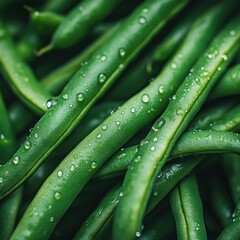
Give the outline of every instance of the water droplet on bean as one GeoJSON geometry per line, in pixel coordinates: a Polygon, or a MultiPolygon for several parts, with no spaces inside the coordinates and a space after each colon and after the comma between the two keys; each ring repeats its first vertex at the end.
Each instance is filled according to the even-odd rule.
{"type": "Polygon", "coordinates": [[[61,194],[59,192],[55,192],[54,196],[55,200],[59,200],[61,198],[61,194]]]}
{"type": "Polygon", "coordinates": [[[15,165],[19,164],[20,160],[20,157],[18,156],[14,156],[13,158],[13,162],[15,165]]]}
{"type": "Polygon", "coordinates": [[[85,96],[84,95],[83,93],[78,93],[76,97],[78,102],[80,102],[84,101],[85,96]]]}
{"type": "Polygon", "coordinates": [[[141,24],[145,24],[146,22],[146,18],[142,16],[140,16],[138,20],[139,23],[141,24]]]}
{"type": "Polygon", "coordinates": [[[141,99],[143,103],[147,103],[151,100],[150,99],[149,95],[145,94],[144,94],[141,99]]]}

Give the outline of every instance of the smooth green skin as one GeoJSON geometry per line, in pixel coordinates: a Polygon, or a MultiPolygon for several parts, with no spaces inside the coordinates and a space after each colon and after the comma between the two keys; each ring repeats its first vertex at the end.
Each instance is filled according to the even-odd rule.
{"type": "Polygon", "coordinates": [[[228,70],[220,80],[219,82],[214,88],[210,96],[210,99],[216,99],[216,98],[228,96],[233,95],[239,95],[240,77],[240,64],[237,64],[228,70]]]}
{"type": "Polygon", "coordinates": [[[222,163],[225,171],[228,184],[230,189],[231,195],[236,205],[237,202],[240,198],[240,156],[239,156],[235,154],[225,154],[223,157],[223,161],[222,163]]]}
{"type": "Polygon", "coordinates": [[[0,40],[0,66],[2,71],[5,76],[8,83],[13,90],[20,99],[36,113],[41,114],[47,110],[46,104],[47,100],[51,97],[49,93],[43,88],[34,75],[32,71],[28,65],[22,60],[9,36],[4,27],[2,22],[0,22],[1,37],[0,40]]]}
{"type": "Polygon", "coordinates": [[[1,115],[0,120],[0,151],[1,155],[0,160],[0,165],[2,165],[11,157],[12,153],[15,149],[16,143],[14,137],[14,135],[11,123],[3,100],[2,94],[0,91],[0,111],[1,115]]]}
{"type": "Polygon", "coordinates": [[[75,73],[79,70],[93,53],[100,47],[110,40],[110,39],[117,30],[119,27],[118,25],[114,27],[111,30],[95,41],[95,42],[82,52],[67,62],[51,72],[46,76],[43,78],[41,82],[46,89],[51,93],[54,95],[59,94],[59,93],[68,82],[74,74],[75,73]]]}
{"type": "Polygon", "coordinates": [[[36,11],[32,11],[30,15],[31,21],[31,22],[40,34],[49,36],[48,35],[53,33],[62,22],[64,19],[64,17],[56,13],[48,11],[41,11],[43,12],[36,11]]]}
{"type": "Polygon", "coordinates": [[[202,240],[207,239],[206,231],[203,216],[203,209],[201,199],[198,188],[196,177],[192,174],[181,181],[178,186],[174,188],[170,195],[170,199],[171,205],[172,210],[176,224],[177,234],[179,240],[192,240],[190,239],[202,240]]]}
{"type": "MultiPolygon", "coordinates": [[[[86,114],[94,104],[108,89],[127,64],[144,46],[163,25],[188,2],[184,0],[180,2],[176,0],[169,0],[163,4],[154,0],[149,0],[138,7],[133,13],[118,29],[109,41],[101,47],[93,54],[91,58],[74,76],[58,98],[50,102],[53,105],[35,126],[25,142],[14,155],[20,157],[21,161],[17,166],[13,165],[12,158],[0,169],[0,176],[4,175],[7,170],[12,173],[3,182],[0,187],[0,198],[2,198],[24,182],[26,178],[32,174],[46,158],[69,134],[86,114]],[[139,18],[144,15],[142,11],[148,7],[148,12],[144,14],[148,21],[148,24],[139,23],[139,18]],[[125,49],[126,53],[124,57],[118,53],[120,49],[125,49]],[[102,75],[105,82],[98,80],[102,80],[102,75]]],[[[138,125],[132,130],[128,130],[129,134],[123,134],[111,151],[113,153],[115,148],[120,146],[133,135],[135,130],[139,130],[145,123],[139,124],[139,119],[137,120],[138,125]]],[[[154,92],[158,100],[152,107],[143,112],[143,117],[150,114],[155,105],[161,105],[159,97],[158,88],[153,89],[151,88],[148,93],[154,92]]],[[[127,106],[127,114],[121,114],[118,120],[125,119],[120,126],[111,126],[115,133],[129,118],[132,114],[127,106]]],[[[143,111],[136,105],[150,105],[141,102],[142,94],[141,92],[141,97],[136,97],[137,101],[132,101],[131,105],[136,107],[136,112],[143,111]]],[[[157,112],[152,112],[152,119],[156,116],[157,112]]],[[[132,129],[132,122],[127,128],[132,129]]],[[[181,73],[186,73],[182,69],[181,73]]],[[[167,97],[171,94],[169,91],[167,97]]],[[[146,122],[149,122],[147,117],[146,122]]]]}
{"type": "Polygon", "coordinates": [[[113,191],[109,194],[106,197],[101,203],[87,219],[84,223],[81,228],[74,237],[73,239],[76,240],[84,240],[84,239],[88,240],[95,239],[98,234],[104,227],[104,225],[108,223],[112,216],[115,208],[117,205],[119,200],[120,188],[117,188],[117,189],[113,191]]]}
{"type": "Polygon", "coordinates": [[[151,191],[154,180],[156,176],[166,162],[172,148],[189,123],[196,114],[206,99],[209,93],[224,69],[225,69],[233,58],[238,49],[238,45],[240,38],[240,28],[236,26],[240,25],[240,17],[237,17],[228,24],[213,41],[207,51],[199,59],[193,68],[191,74],[186,78],[173,97],[168,106],[160,118],[156,121],[151,130],[139,148],[137,153],[125,177],[123,185],[123,195],[116,210],[115,218],[113,226],[113,237],[117,240],[121,238],[121,232],[125,231],[125,240],[133,239],[140,225],[151,191]],[[208,58],[212,51],[217,51],[218,54],[213,58],[208,58]],[[232,29],[236,34],[233,36],[229,34],[232,29]],[[154,143],[153,139],[158,139],[154,143]],[[127,230],[124,226],[128,226],[127,230]]]}
{"type": "Polygon", "coordinates": [[[214,176],[211,180],[209,190],[209,195],[211,207],[213,210],[215,215],[220,223],[222,227],[226,227],[229,223],[231,220],[232,213],[233,209],[233,203],[231,198],[230,197],[229,193],[224,185],[224,182],[219,179],[219,177],[214,176]]]}
{"type": "MultiPolygon", "coordinates": [[[[190,157],[187,159],[179,158],[175,161],[171,161],[164,166],[161,173],[159,175],[155,180],[154,186],[152,191],[151,196],[146,213],[149,214],[160,202],[171,190],[176,184],[186,176],[202,161],[203,157],[197,157],[193,159],[190,157]]],[[[219,145],[221,145],[225,151],[228,147],[231,152],[232,150],[232,143],[236,146],[233,151],[239,151],[239,145],[236,138],[235,140],[230,140],[233,135],[231,132],[228,138],[225,134],[228,129],[228,124],[225,125],[224,132],[215,132],[219,138],[212,138],[212,132],[209,130],[202,134],[200,131],[193,133],[187,133],[182,136],[179,141],[181,148],[180,152],[176,149],[179,149],[178,145],[173,149],[172,154],[175,148],[179,157],[182,156],[185,151],[184,148],[185,144],[181,144],[181,140],[186,143],[186,149],[192,148],[196,147],[196,152],[200,150],[197,147],[199,140],[199,134],[202,135],[202,144],[208,146],[208,144],[215,144],[219,149],[219,145]],[[225,135],[224,140],[227,139],[231,141],[228,142],[227,146],[222,146],[226,143],[223,139],[222,133],[225,135]],[[191,140],[187,137],[186,136],[192,137],[191,140]],[[195,144],[191,144],[193,139],[195,144]],[[217,140],[218,144],[214,141],[217,140]],[[211,138],[208,137],[211,135],[211,138]]],[[[88,228],[85,226],[78,231],[78,236],[88,236],[88,232],[97,232],[101,230],[106,222],[106,218],[111,219],[112,213],[113,210],[109,211],[109,206],[107,204],[107,200],[110,204],[110,207],[116,207],[110,203],[115,202],[119,200],[119,195],[122,189],[119,189],[115,195],[112,195],[113,198],[106,198],[104,205],[108,210],[106,213],[103,207],[101,214],[106,216],[101,218],[105,219],[103,222],[99,221],[95,218],[95,214],[89,216],[88,220],[88,228]],[[110,212],[111,214],[109,217],[108,213],[110,212]]],[[[123,164],[125,166],[122,166],[122,163],[127,158],[131,159],[129,162],[133,159],[133,156],[136,151],[136,147],[130,147],[124,150],[117,156],[117,154],[115,155],[118,159],[119,156],[121,160],[121,169],[127,169],[128,165],[123,164]],[[131,149],[129,155],[128,157],[127,149],[131,149]]],[[[105,171],[100,169],[95,176],[101,176],[101,170],[105,176],[105,171]]],[[[228,114],[233,115],[230,111],[222,117],[228,119],[228,114]]],[[[216,108],[213,112],[209,112],[209,115],[215,115],[216,108]]],[[[218,126],[216,122],[213,126],[217,129],[218,126]]],[[[120,163],[114,166],[119,169],[120,163]]],[[[240,112],[236,112],[232,110],[236,114],[240,115],[240,112]]],[[[208,126],[207,125],[202,124],[203,127],[208,126]]],[[[194,154],[193,150],[190,151],[194,154]]],[[[104,169],[105,165],[101,168],[104,169]]],[[[98,207],[101,208],[102,204],[98,207]]],[[[196,124],[199,122],[197,120],[196,124]]],[[[237,125],[239,123],[234,123],[237,125]]],[[[240,136],[236,135],[238,139],[238,137],[240,136]]]]}
{"type": "Polygon", "coordinates": [[[93,27],[107,16],[117,7],[121,0],[114,0],[116,1],[108,0],[83,0],[68,13],[65,17],[63,21],[56,30],[52,38],[50,45],[46,49],[48,50],[56,48],[68,48],[76,44],[86,36],[93,27]]]}
{"type": "Polygon", "coordinates": [[[167,37],[159,44],[154,52],[153,59],[156,61],[164,61],[171,56],[171,55],[180,43],[184,38],[184,37],[187,33],[190,27],[193,20],[192,18],[187,18],[180,22],[172,28],[171,32],[167,35],[167,37]]]}
{"type": "Polygon", "coordinates": [[[232,219],[228,226],[224,229],[217,239],[218,240],[238,240],[240,237],[240,201],[238,201],[235,208],[233,213],[232,215],[232,219]]]}
{"type": "MultiPolygon", "coordinates": [[[[18,213],[22,197],[22,187],[14,192],[9,196],[5,199],[0,201],[0,240],[8,240],[14,229],[17,215],[18,213]]],[[[1,114],[0,121],[0,153],[1,155],[0,160],[0,164],[4,164],[16,149],[16,143],[13,131],[5,105],[1,93],[0,95],[0,110],[1,114]]]]}
{"type": "MultiPolygon", "coordinates": [[[[172,150],[170,155],[169,160],[179,157],[183,157],[195,154],[224,153],[233,152],[238,153],[239,143],[238,141],[240,140],[239,135],[230,132],[220,131],[206,130],[201,131],[196,131],[184,133],[176,143],[172,150]]],[[[131,146],[114,154],[105,165],[103,165],[94,177],[95,179],[110,178],[117,175],[122,174],[129,167],[134,157],[138,151],[138,146],[131,146]]]]}

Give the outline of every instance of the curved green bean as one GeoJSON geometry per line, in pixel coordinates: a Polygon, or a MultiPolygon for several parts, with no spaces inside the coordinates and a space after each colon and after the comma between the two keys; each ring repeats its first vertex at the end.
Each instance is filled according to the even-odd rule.
{"type": "Polygon", "coordinates": [[[218,84],[214,87],[212,93],[211,91],[210,98],[211,100],[214,99],[231,95],[235,95],[239,94],[240,76],[240,64],[237,64],[228,70],[220,80],[218,84]]]}
{"type": "Polygon", "coordinates": [[[34,111],[39,114],[44,112],[47,110],[46,101],[51,97],[49,93],[45,90],[37,80],[29,67],[21,58],[16,50],[14,45],[11,40],[10,37],[6,31],[2,22],[0,22],[1,37],[0,42],[0,49],[1,53],[0,56],[0,63],[1,69],[6,77],[10,86],[22,101],[34,111]]]}
{"type": "Polygon", "coordinates": [[[53,36],[50,44],[39,51],[38,54],[40,55],[52,49],[57,48],[67,48],[72,46],[80,41],[93,27],[97,23],[111,13],[113,9],[117,7],[121,0],[112,1],[110,0],[94,0],[96,1],[89,0],[85,0],[81,2],[70,11],[56,30],[53,36]]]}
{"type": "Polygon", "coordinates": [[[240,156],[239,156],[235,154],[226,154],[224,155],[223,156],[223,164],[224,170],[226,174],[226,178],[230,189],[231,195],[235,204],[237,203],[237,202],[240,198],[240,156]]]}
{"type": "Polygon", "coordinates": [[[203,217],[203,209],[201,199],[198,188],[196,177],[192,174],[181,181],[175,189],[171,192],[170,197],[171,206],[173,214],[175,219],[178,239],[191,240],[191,239],[202,240],[207,239],[206,231],[204,222],[203,217]]]}
{"type": "Polygon", "coordinates": [[[240,17],[238,16],[229,23],[217,36],[210,45],[208,49],[197,62],[189,76],[188,76],[172,98],[168,106],[160,118],[156,121],[147,137],[144,140],[143,144],[139,147],[138,152],[134,158],[131,165],[126,174],[123,185],[123,195],[116,210],[113,232],[115,239],[120,239],[120,233],[125,231],[125,239],[132,239],[139,228],[151,191],[151,187],[156,176],[166,162],[173,146],[186,127],[204,102],[207,96],[221,74],[221,71],[227,67],[234,55],[238,49],[238,43],[240,39],[240,29],[236,26],[240,24],[240,17]],[[235,34],[229,34],[232,30],[235,34]],[[125,227],[126,223],[128,226],[127,230],[125,227]],[[158,139],[155,141],[152,139],[158,139]]]}
{"type": "Polygon", "coordinates": [[[240,237],[240,201],[238,201],[235,209],[233,213],[231,221],[228,226],[224,229],[217,239],[218,240],[238,240],[240,237]]]}

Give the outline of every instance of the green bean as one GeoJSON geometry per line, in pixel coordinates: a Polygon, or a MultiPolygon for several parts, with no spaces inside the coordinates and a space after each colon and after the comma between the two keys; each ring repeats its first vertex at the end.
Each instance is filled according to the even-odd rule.
{"type": "Polygon", "coordinates": [[[240,64],[238,64],[228,70],[220,80],[219,82],[214,88],[210,96],[210,99],[215,99],[220,97],[224,97],[226,96],[239,94],[240,76],[240,64]]]}
{"type": "Polygon", "coordinates": [[[57,48],[67,48],[73,46],[85,37],[88,32],[100,21],[112,12],[113,9],[117,7],[121,0],[114,1],[108,0],[97,0],[93,1],[89,0],[84,0],[71,10],[65,18],[64,20],[59,26],[53,36],[50,44],[39,51],[38,54],[40,55],[52,49],[57,48]]]}
{"type": "MultiPolygon", "coordinates": [[[[16,191],[9,196],[5,199],[0,201],[0,240],[8,240],[15,226],[15,223],[19,208],[21,200],[22,194],[22,188],[16,191]]],[[[0,95],[0,110],[1,114],[0,123],[0,152],[1,156],[0,160],[0,164],[2,164],[7,161],[7,160],[12,154],[15,150],[16,146],[16,143],[13,132],[7,112],[1,94],[0,95]]],[[[0,182],[3,180],[0,178],[0,182]]]]}
{"type": "Polygon", "coordinates": [[[210,45],[208,49],[197,62],[193,69],[192,73],[188,76],[172,98],[168,106],[160,118],[156,121],[147,137],[139,148],[137,153],[130,167],[127,172],[123,185],[123,195],[116,210],[113,232],[116,239],[120,239],[121,232],[125,231],[125,239],[132,239],[140,226],[141,220],[149,198],[152,184],[156,175],[161,169],[166,162],[169,155],[174,144],[202,105],[210,91],[221,74],[221,71],[227,67],[234,55],[238,49],[238,44],[240,37],[240,30],[236,27],[239,23],[240,17],[238,17],[233,20],[221,31],[210,45]],[[229,34],[232,30],[235,34],[229,34]],[[210,55],[215,52],[215,56],[210,55]],[[125,229],[125,224],[129,227],[125,229]],[[155,141],[152,139],[158,139],[155,141]]]}
{"type": "Polygon", "coordinates": [[[238,201],[235,209],[233,213],[231,221],[228,226],[224,229],[217,239],[220,240],[238,240],[240,237],[240,214],[240,201],[238,201]]]}
{"type": "Polygon", "coordinates": [[[112,28],[109,32],[105,34],[97,40],[85,50],[67,62],[51,72],[46,75],[41,81],[44,87],[51,93],[55,95],[58,94],[71,78],[77,70],[83,66],[86,62],[85,62],[96,50],[107,42],[117,30],[120,27],[118,26],[112,28]]]}
{"type": "Polygon", "coordinates": [[[38,82],[28,65],[22,60],[15,48],[9,36],[4,27],[2,22],[0,22],[0,27],[2,35],[0,41],[0,50],[1,48],[0,61],[1,69],[6,77],[9,84],[23,102],[33,110],[37,113],[41,113],[45,112],[47,108],[46,103],[50,96],[38,82]]]}
{"type": "Polygon", "coordinates": [[[218,176],[213,176],[209,185],[209,192],[211,203],[211,207],[213,210],[217,218],[221,225],[221,226],[226,227],[230,221],[233,209],[232,202],[231,198],[229,197],[229,193],[224,185],[224,182],[218,176]]]}
{"type": "Polygon", "coordinates": [[[203,211],[201,199],[198,188],[196,177],[192,174],[181,181],[175,189],[174,188],[170,195],[170,200],[172,209],[176,224],[177,231],[177,235],[179,240],[184,239],[197,239],[202,240],[207,238],[203,216],[203,211]]]}
{"type": "Polygon", "coordinates": [[[111,217],[116,206],[118,202],[119,194],[120,192],[118,187],[117,190],[112,191],[112,192],[107,195],[105,200],[98,206],[90,216],[84,223],[80,230],[74,237],[74,240],[81,239],[85,239],[87,240],[94,239],[101,230],[111,217]],[[91,226],[89,229],[89,225],[91,226]],[[101,228],[98,227],[101,226],[101,228]],[[91,223],[93,222],[94,224],[91,223]]]}
{"type": "MultiPolygon", "coordinates": [[[[116,32],[110,41],[96,51],[93,55],[88,64],[86,64],[75,74],[58,99],[48,102],[49,107],[51,107],[35,126],[23,145],[19,149],[13,157],[18,156],[21,160],[17,166],[13,164],[12,159],[0,168],[0,177],[7,171],[12,171],[11,177],[5,178],[0,187],[0,199],[25,181],[26,178],[31,175],[46,158],[73,129],[97,100],[102,96],[119,74],[123,71],[124,67],[141,49],[166,22],[172,16],[184,6],[188,2],[184,0],[180,2],[176,0],[169,0],[163,3],[150,0],[139,6],[139,7],[116,32]],[[148,25],[140,21],[144,15],[148,20],[148,25]],[[148,12],[143,14],[143,10],[148,8],[148,12]]],[[[124,143],[125,134],[113,144],[117,144],[112,149],[112,153],[118,149],[114,149],[124,143]]],[[[128,118],[136,111],[129,112],[127,105],[127,113],[120,115],[119,119],[128,118]]],[[[122,127],[118,122],[117,127],[113,125],[109,127],[107,133],[111,129],[115,131],[122,127]]],[[[141,97],[137,97],[137,104],[148,105],[141,100],[142,94],[141,97]]],[[[140,124],[131,130],[130,134],[137,129],[140,129],[142,125],[140,124]]],[[[147,112],[144,112],[142,116],[151,115],[147,112]]],[[[159,96],[157,89],[152,90],[159,96]]],[[[154,108],[153,105],[148,111],[154,108]]],[[[153,112],[152,117],[157,113],[153,112]]],[[[99,134],[97,139],[101,139],[99,134]]],[[[105,154],[110,154],[107,150],[105,154]]],[[[136,112],[142,110],[137,109],[136,112]]],[[[132,123],[130,124],[132,129],[132,123]]]]}
{"type": "Polygon", "coordinates": [[[240,173],[240,158],[238,155],[234,154],[226,154],[224,155],[223,156],[223,166],[225,171],[228,184],[228,185],[230,189],[231,195],[236,205],[237,202],[240,198],[240,173]]]}
{"type": "Polygon", "coordinates": [[[30,16],[31,18],[31,22],[36,29],[40,34],[49,36],[49,34],[51,34],[56,30],[59,25],[63,21],[64,17],[60,15],[53,12],[47,11],[41,11],[43,12],[37,11],[31,11],[31,15],[30,16]]]}
{"type": "MultiPolygon", "coordinates": [[[[235,153],[238,152],[239,144],[240,139],[238,135],[230,132],[207,130],[202,131],[196,131],[184,133],[180,138],[173,148],[169,157],[169,160],[174,158],[187,156],[195,154],[222,153],[231,152],[235,153]]],[[[132,146],[118,152],[99,170],[95,176],[95,178],[106,178],[120,174],[125,171],[132,161],[134,157],[138,151],[138,146],[132,146]]]]}
{"type": "Polygon", "coordinates": [[[189,130],[197,130],[210,129],[213,124],[213,122],[222,117],[237,105],[238,101],[238,99],[237,98],[229,99],[223,99],[213,103],[212,105],[206,107],[209,107],[200,112],[192,122],[189,127],[189,130]],[[217,108],[220,104],[221,108],[217,108]]]}
{"type": "MultiPolygon", "coordinates": [[[[1,114],[0,123],[0,153],[1,151],[0,165],[4,164],[12,154],[12,153],[15,149],[15,145],[16,143],[14,138],[14,134],[12,128],[5,105],[3,101],[2,95],[0,92],[0,110],[1,114]]],[[[0,179],[1,181],[1,177],[0,179]]]]}

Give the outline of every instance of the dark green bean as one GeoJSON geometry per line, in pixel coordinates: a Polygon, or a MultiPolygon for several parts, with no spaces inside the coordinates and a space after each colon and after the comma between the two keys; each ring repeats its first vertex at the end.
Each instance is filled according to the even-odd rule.
{"type": "Polygon", "coordinates": [[[50,44],[42,49],[38,52],[39,56],[45,52],[55,48],[67,48],[72,46],[79,42],[89,33],[94,26],[111,13],[113,9],[117,7],[121,0],[117,0],[113,1],[109,0],[94,0],[96,1],[89,0],[85,0],[81,2],[70,11],[67,16],[65,16],[64,20],[59,26],[53,36],[50,44]]]}
{"type": "Polygon", "coordinates": [[[240,156],[239,156],[235,154],[225,154],[223,157],[223,166],[225,171],[228,184],[230,189],[231,195],[236,205],[237,202],[240,198],[240,156]]]}
{"type": "Polygon", "coordinates": [[[189,123],[196,114],[206,99],[210,91],[223,71],[229,64],[238,50],[238,43],[240,39],[240,28],[236,27],[240,24],[240,17],[238,16],[229,23],[215,38],[208,49],[197,62],[189,76],[188,76],[172,98],[168,106],[160,118],[156,121],[147,137],[145,138],[143,143],[139,148],[125,177],[123,185],[123,195],[117,207],[115,216],[114,227],[114,238],[120,239],[121,232],[125,231],[125,239],[132,239],[139,228],[151,191],[151,187],[156,176],[166,162],[172,148],[179,137],[186,128],[189,123]],[[213,52],[216,55],[212,56],[213,52]],[[127,229],[124,227],[128,225],[127,229]]]}
{"type": "Polygon", "coordinates": [[[240,93],[239,87],[240,83],[240,64],[238,64],[228,70],[220,80],[219,82],[214,88],[211,94],[210,95],[210,99],[214,99],[231,95],[236,95],[240,93]]]}
{"type": "Polygon", "coordinates": [[[4,27],[2,22],[0,22],[0,27],[2,35],[0,41],[0,52],[1,50],[0,59],[1,69],[6,77],[10,86],[24,103],[37,113],[41,113],[45,112],[47,108],[46,104],[47,100],[51,97],[49,93],[40,85],[29,67],[21,58],[16,50],[14,45],[4,27]]]}
{"type": "MultiPolygon", "coordinates": [[[[176,143],[172,150],[170,155],[169,160],[174,158],[187,156],[195,154],[197,155],[201,154],[218,153],[222,153],[231,152],[235,153],[238,152],[239,142],[240,138],[238,134],[222,131],[203,130],[205,131],[196,131],[184,133],[176,143]]],[[[99,178],[106,178],[118,175],[126,171],[127,167],[128,168],[137,152],[138,152],[138,146],[132,146],[118,152],[114,155],[111,158],[97,173],[94,177],[98,179],[99,178]]]]}
{"type": "MultiPolygon", "coordinates": [[[[20,205],[21,200],[22,196],[22,187],[14,192],[9,196],[7,198],[0,201],[0,240],[8,240],[15,226],[16,219],[20,205]]],[[[0,123],[0,155],[1,153],[0,161],[0,165],[4,164],[16,149],[16,143],[12,128],[1,94],[0,95],[0,110],[1,114],[0,123]]],[[[3,180],[0,178],[0,182],[3,180]]]]}
{"type": "Polygon", "coordinates": [[[222,227],[226,227],[229,223],[231,221],[231,217],[233,209],[233,204],[228,192],[224,183],[220,178],[221,176],[217,177],[219,176],[214,175],[211,180],[209,184],[209,196],[211,203],[210,203],[215,215],[220,223],[222,227]]]}
{"type": "Polygon", "coordinates": [[[203,216],[203,211],[201,199],[198,188],[196,177],[192,174],[181,181],[178,186],[174,188],[170,195],[171,206],[175,220],[176,224],[177,231],[177,235],[179,240],[184,239],[184,240],[191,239],[202,240],[207,239],[204,221],[203,216]]]}

